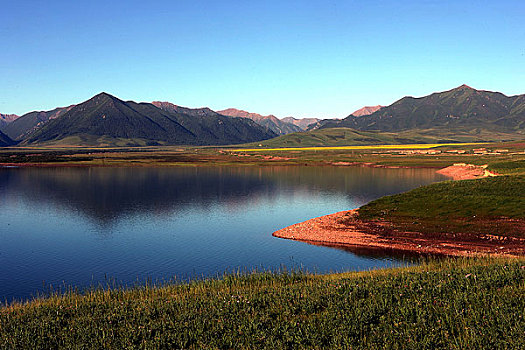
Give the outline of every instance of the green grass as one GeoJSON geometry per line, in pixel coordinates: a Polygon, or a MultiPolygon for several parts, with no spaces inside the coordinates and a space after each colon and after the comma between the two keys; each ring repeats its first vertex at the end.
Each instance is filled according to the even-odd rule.
{"type": "Polygon", "coordinates": [[[520,160],[515,160],[498,162],[490,163],[488,169],[494,171],[501,174],[515,175],[520,174],[525,174],[525,158],[520,160]]]}
{"type": "Polygon", "coordinates": [[[92,290],[83,295],[73,293],[0,308],[0,349],[87,348],[130,349],[140,348],[229,349],[323,349],[328,348],[353,349],[469,349],[522,348],[525,344],[525,260],[451,259],[427,262],[413,267],[357,273],[326,275],[262,273],[244,276],[227,276],[222,279],[159,287],[139,287],[129,290],[92,290]]]}
{"type": "Polygon", "coordinates": [[[363,131],[345,127],[337,127],[301,132],[292,133],[267,140],[241,145],[239,147],[254,148],[272,148],[295,147],[325,147],[348,146],[370,145],[393,144],[443,143],[458,143],[481,142],[515,139],[523,139],[524,135],[489,132],[478,134],[462,133],[431,129],[417,129],[408,131],[394,132],[363,131]]]}
{"type": "Polygon", "coordinates": [[[456,181],[448,181],[424,186],[414,190],[396,195],[383,197],[367,204],[359,209],[359,217],[363,220],[383,220],[391,222],[399,229],[428,233],[482,233],[500,235],[512,235],[521,236],[525,235],[523,226],[519,222],[504,220],[508,218],[525,221],[525,176],[501,176],[474,180],[456,181]]]}

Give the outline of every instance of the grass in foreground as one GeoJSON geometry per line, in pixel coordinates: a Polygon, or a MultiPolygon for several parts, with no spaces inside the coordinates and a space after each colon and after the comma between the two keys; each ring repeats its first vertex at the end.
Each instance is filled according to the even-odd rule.
{"type": "Polygon", "coordinates": [[[451,259],[424,263],[414,267],[358,273],[324,275],[263,273],[246,276],[228,276],[223,279],[154,288],[141,287],[130,290],[92,291],[84,295],[72,294],[36,300],[26,304],[18,304],[0,309],[0,349],[38,348],[152,348],[179,348],[198,349],[209,348],[296,349],[347,348],[366,349],[437,349],[522,348],[525,344],[525,259],[506,260],[482,259],[451,259]]]}
{"type": "Polygon", "coordinates": [[[363,220],[383,220],[393,223],[396,228],[407,231],[415,231],[425,233],[480,233],[504,236],[525,236],[525,176],[505,176],[493,177],[475,180],[451,181],[433,184],[396,195],[383,197],[364,206],[359,209],[359,217],[363,220]]]}

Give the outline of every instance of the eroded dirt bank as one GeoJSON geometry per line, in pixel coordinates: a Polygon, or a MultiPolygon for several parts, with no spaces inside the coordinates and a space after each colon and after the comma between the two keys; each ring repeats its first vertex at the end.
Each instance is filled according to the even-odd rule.
{"type": "Polygon", "coordinates": [[[284,228],[273,233],[274,237],[296,240],[314,244],[330,246],[338,246],[358,251],[365,248],[370,250],[404,252],[412,254],[431,255],[465,256],[488,255],[495,255],[516,256],[525,255],[525,239],[515,238],[503,238],[489,235],[475,237],[471,236],[461,237],[457,235],[426,235],[416,232],[401,232],[390,230],[379,225],[372,225],[360,221],[357,217],[357,208],[356,210],[344,211],[319,217],[284,228]]]}
{"type": "Polygon", "coordinates": [[[475,165],[471,164],[459,163],[439,170],[438,169],[437,173],[450,177],[454,180],[464,180],[481,178],[491,176],[497,176],[498,174],[488,171],[486,165],[480,166],[475,165]]]}

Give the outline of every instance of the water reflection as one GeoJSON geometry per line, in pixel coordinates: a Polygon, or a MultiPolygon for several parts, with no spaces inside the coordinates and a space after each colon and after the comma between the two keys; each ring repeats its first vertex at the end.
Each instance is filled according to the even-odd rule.
{"type": "Polygon", "coordinates": [[[431,169],[392,169],[316,167],[295,167],[142,168],[0,168],[0,299],[25,298],[41,290],[43,285],[69,285],[83,287],[104,282],[109,277],[127,285],[148,279],[169,279],[175,275],[184,277],[213,276],[228,270],[257,268],[274,269],[283,266],[301,266],[309,270],[322,272],[365,269],[403,263],[405,259],[387,252],[378,256],[364,250],[343,250],[274,238],[271,233],[285,226],[318,216],[356,207],[378,197],[407,190],[425,184],[443,179],[431,169]]]}
{"type": "Polygon", "coordinates": [[[244,206],[258,201],[261,197],[274,198],[283,191],[344,194],[360,204],[373,198],[402,191],[435,181],[440,178],[433,170],[407,169],[398,169],[314,167],[229,167],[208,168],[197,167],[191,168],[53,168],[0,169],[0,196],[8,207],[12,202],[22,199],[34,207],[50,206],[61,207],[80,212],[103,226],[107,226],[125,216],[140,214],[171,215],[177,211],[189,206],[209,207],[218,202],[241,210],[244,206]]]}

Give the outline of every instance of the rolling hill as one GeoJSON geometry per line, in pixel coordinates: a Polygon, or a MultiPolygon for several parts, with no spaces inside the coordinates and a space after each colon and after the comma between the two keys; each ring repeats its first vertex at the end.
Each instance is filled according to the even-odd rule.
{"type": "Polygon", "coordinates": [[[432,130],[435,135],[468,133],[474,137],[492,132],[517,136],[525,134],[525,95],[521,95],[508,97],[498,92],[483,91],[474,89],[466,85],[448,91],[436,93],[421,98],[405,97],[369,115],[357,117],[353,115],[339,121],[330,120],[322,122],[320,128],[346,127],[359,130],[393,132],[424,130],[428,131],[432,130]]]}
{"type": "Polygon", "coordinates": [[[425,130],[394,132],[362,131],[350,128],[340,127],[335,128],[326,128],[294,133],[259,142],[243,145],[243,147],[270,148],[293,147],[337,146],[360,145],[399,144],[440,143],[472,142],[494,140],[506,140],[509,134],[498,134],[490,133],[474,136],[467,133],[443,133],[440,135],[435,135],[432,130],[425,130]]]}
{"type": "Polygon", "coordinates": [[[247,112],[233,108],[229,108],[229,109],[218,111],[220,114],[233,117],[239,117],[251,119],[260,125],[267,127],[278,135],[283,135],[303,130],[299,126],[284,121],[279,119],[273,115],[263,116],[259,114],[247,112]]]}
{"type": "Polygon", "coordinates": [[[215,145],[232,144],[259,141],[277,136],[250,120],[223,116],[208,109],[191,110],[181,107],[172,110],[159,108],[151,103],[138,103],[131,101],[126,102],[106,93],[100,93],[92,98],[65,111],[55,118],[50,118],[23,140],[22,144],[34,144],[38,143],[72,145],[113,145],[122,146],[145,145],[161,145],[165,144],[178,145],[215,145]]]}

